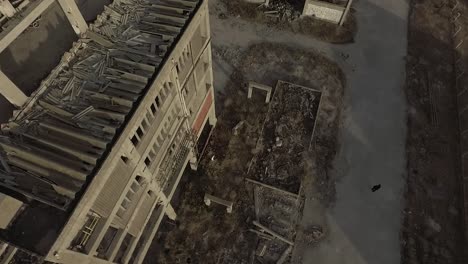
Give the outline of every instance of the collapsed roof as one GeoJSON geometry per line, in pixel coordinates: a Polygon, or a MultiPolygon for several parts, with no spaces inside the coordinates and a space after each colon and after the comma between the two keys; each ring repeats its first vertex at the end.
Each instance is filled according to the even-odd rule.
{"type": "Polygon", "coordinates": [[[64,55],[61,62],[42,83],[38,90],[32,95],[29,102],[10,119],[9,123],[2,125],[2,133],[0,137],[0,186],[60,209],[66,210],[90,180],[109,149],[145,92],[171,48],[199,4],[199,0],[115,0],[97,19],[74,45],[70,51],[64,55]]]}

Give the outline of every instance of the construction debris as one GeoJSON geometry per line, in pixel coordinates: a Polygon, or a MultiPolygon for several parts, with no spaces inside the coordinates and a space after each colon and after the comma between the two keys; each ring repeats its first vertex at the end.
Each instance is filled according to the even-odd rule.
{"type": "Polygon", "coordinates": [[[260,203],[259,198],[260,200],[259,193],[259,189],[260,187],[255,186],[254,189],[254,204],[255,214],[255,218],[258,222],[260,213],[259,214],[260,208],[260,203]]]}
{"type": "Polygon", "coordinates": [[[266,119],[265,124],[262,130],[263,137],[259,139],[257,143],[259,151],[253,160],[253,165],[248,173],[258,179],[246,179],[247,181],[267,187],[272,188],[284,194],[290,195],[297,198],[302,179],[299,175],[304,175],[304,168],[301,164],[302,160],[302,155],[308,151],[310,143],[314,135],[315,123],[321,99],[321,92],[310,88],[300,86],[282,81],[278,81],[275,91],[274,99],[270,104],[270,110],[266,119]],[[287,144],[287,148],[283,147],[287,144]]]}
{"type": "Polygon", "coordinates": [[[291,196],[295,198],[298,198],[298,194],[295,194],[288,191],[283,190],[273,186],[263,183],[260,182],[252,179],[246,178],[245,179],[246,181],[252,183],[256,184],[263,187],[268,188],[277,192],[279,192],[283,194],[291,196]]]}
{"type": "Polygon", "coordinates": [[[232,131],[233,131],[233,135],[237,136],[238,134],[239,136],[240,131],[244,126],[245,125],[245,121],[243,121],[245,120],[241,121],[234,127],[232,131]]]}
{"type": "MultiPolygon", "coordinates": [[[[283,46],[262,43],[248,50],[248,56],[239,58],[239,52],[235,49],[213,51],[229,61],[241,60],[240,64],[234,64],[235,71],[226,89],[226,95],[220,95],[223,110],[206,151],[207,155],[201,160],[198,171],[186,175],[192,180],[183,185],[184,189],[178,209],[179,227],[159,234],[151,261],[170,264],[184,261],[190,257],[191,263],[249,263],[256,264],[277,262],[290,245],[282,241],[252,224],[254,220],[288,240],[294,242],[294,251],[301,245],[295,240],[303,236],[297,230],[302,212],[302,183],[303,177],[310,177],[310,172],[300,170],[306,167],[304,163],[315,157],[308,152],[315,120],[319,115],[319,120],[323,120],[323,116],[328,117],[328,111],[317,111],[319,105],[322,100],[321,92],[288,83],[281,83],[275,87],[270,104],[264,104],[264,99],[254,94],[251,100],[244,100],[247,95],[247,87],[242,85],[247,80],[257,80],[261,83],[272,85],[277,81],[278,76],[285,76],[284,79],[294,80],[311,87],[327,87],[325,94],[342,89],[341,84],[335,81],[336,67],[318,59],[308,52],[297,54],[297,49],[290,49],[283,46]],[[212,210],[200,202],[200,194],[217,192],[224,190],[221,197],[238,203],[232,214],[226,214],[220,210],[212,210]],[[264,186],[248,182],[245,177],[296,195],[287,194],[264,186]],[[233,128],[244,119],[246,125],[240,130],[239,136],[233,136],[233,128]],[[264,249],[258,242],[267,244],[263,257],[256,254],[264,249]],[[301,75],[304,69],[313,69],[310,75],[301,75]],[[276,137],[282,142],[282,147],[277,147],[276,137]],[[321,80],[316,73],[328,77],[321,80]],[[264,155],[281,156],[275,159],[264,155]],[[284,170],[278,178],[277,171],[284,170]],[[216,157],[215,161],[211,161],[212,156],[216,157]],[[251,163],[251,170],[246,174],[251,163]]],[[[323,125],[328,127],[329,122],[318,126],[317,132],[321,130],[323,125]]],[[[303,263],[299,261],[290,263],[303,263]]]]}
{"type": "Polygon", "coordinates": [[[285,243],[286,243],[292,246],[295,244],[291,241],[272,230],[261,224],[257,221],[253,221],[253,224],[257,227],[269,234],[285,243]]]}
{"type": "Polygon", "coordinates": [[[283,253],[279,259],[276,263],[277,264],[284,264],[289,256],[290,256],[291,253],[293,248],[291,247],[293,246],[289,246],[283,253]]]}
{"type": "Polygon", "coordinates": [[[308,244],[312,244],[316,243],[324,238],[325,235],[323,231],[322,227],[318,226],[313,226],[305,230],[304,231],[304,236],[303,238],[304,242],[308,244]]]}
{"type": "Polygon", "coordinates": [[[270,240],[274,239],[274,236],[267,234],[264,232],[253,229],[249,229],[249,231],[254,233],[258,235],[259,237],[263,239],[270,240]]]}
{"type": "Polygon", "coordinates": [[[267,250],[267,246],[265,242],[261,241],[260,241],[257,247],[256,251],[256,255],[261,257],[264,256],[267,250]]]}

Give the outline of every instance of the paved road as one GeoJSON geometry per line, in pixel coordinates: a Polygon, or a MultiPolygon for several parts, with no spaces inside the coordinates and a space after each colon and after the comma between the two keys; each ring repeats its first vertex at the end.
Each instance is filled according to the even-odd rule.
{"type": "MultiPolygon", "coordinates": [[[[283,43],[309,49],[315,49],[339,63],[347,75],[348,84],[345,91],[345,119],[340,134],[341,148],[336,158],[335,167],[337,196],[335,207],[326,210],[324,220],[329,223],[329,235],[325,241],[307,251],[303,259],[304,264],[320,263],[325,264],[394,264],[400,262],[400,252],[399,237],[403,199],[405,166],[406,104],[403,88],[405,76],[405,65],[408,4],[406,0],[359,0],[356,4],[359,31],[353,44],[345,45],[332,45],[287,32],[274,31],[261,25],[252,25],[235,18],[220,20],[212,16],[212,26],[213,46],[223,46],[230,45],[244,47],[256,42],[267,41],[283,43]],[[371,186],[381,184],[382,188],[375,193],[371,192],[371,186]],[[345,62],[342,57],[342,53],[350,55],[345,62]]],[[[215,86],[222,87],[229,72],[226,62],[219,62],[215,63],[215,86]]],[[[306,199],[304,214],[304,221],[318,221],[317,211],[321,208],[311,199],[306,199]]],[[[220,11],[216,0],[212,0],[211,8],[213,13],[220,11]]]]}

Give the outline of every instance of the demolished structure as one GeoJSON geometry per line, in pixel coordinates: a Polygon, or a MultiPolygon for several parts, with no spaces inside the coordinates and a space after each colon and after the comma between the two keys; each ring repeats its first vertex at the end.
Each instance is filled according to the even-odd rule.
{"type": "MultiPolygon", "coordinates": [[[[207,0],[114,0],[88,29],[73,0],[58,0],[80,38],[57,66],[30,97],[26,97],[4,74],[0,75],[3,86],[0,93],[19,108],[7,124],[2,125],[0,140],[0,190],[26,203],[25,207],[8,229],[0,231],[1,240],[55,263],[138,263],[142,262],[164,215],[175,220],[176,214],[170,203],[187,163],[196,170],[199,145],[204,145],[216,120],[215,115],[210,31],[207,0]]],[[[0,33],[0,49],[5,47],[55,0],[38,0],[25,9],[24,20],[0,33]]]]}

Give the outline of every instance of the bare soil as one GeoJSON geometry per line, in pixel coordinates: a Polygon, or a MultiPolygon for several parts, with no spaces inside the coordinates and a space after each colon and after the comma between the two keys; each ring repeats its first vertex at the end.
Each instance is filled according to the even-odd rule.
{"type": "Polygon", "coordinates": [[[318,19],[310,17],[301,17],[304,5],[304,1],[290,0],[271,0],[269,7],[260,7],[256,4],[249,3],[242,0],[220,0],[227,7],[227,14],[220,14],[219,17],[222,18],[227,15],[235,17],[239,17],[254,22],[265,24],[280,30],[285,30],[300,34],[309,35],[320,40],[332,43],[352,43],[357,30],[357,24],[355,16],[355,11],[351,9],[344,25],[341,26],[318,19]],[[277,11],[277,13],[268,13],[271,11],[277,11]]]}
{"type": "Polygon", "coordinates": [[[460,178],[458,116],[457,111],[452,34],[451,9],[447,1],[431,0],[427,1],[411,1],[411,10],[409,18],[409,24],[406,91],[408,103],[407,163],[408,169],[407,178],[406,201],[401,238],[402,242],[402,263],[407,264],[426,263],[465,263],[460,259],[463,252],[462,211],[460,178]]]}
{"type": "MultiPolygon", "coordinates": [[[[247,230],[254,228],[252,221],[256,219],[252,184],[244,182],[252,159],[256,154],[263,153],[257,147],[269,106],[264,101],[266,96],[259,92],[254,92],[252,99],[247,101],[247,81],[253,81],[274,87],[278,79],[323,91],[320,115],[314,118],[319,122],[315,130],[315,144],[312,144],[312,151],[304,151],[302,158],[319,160],[320,167],[325,171],[329,169],[336,150],[336,136],[341,107],[344,83],[343,74],[337,65],[317,54],[278,44],[260,43],[250,47],[245,51],[222,47],[214,47],[213,55],[234,63],[234,71],[225,89],[217,97],[217,104],[222,106],[222,112],[218,112],[218,122],[204,156],[201,161],[197,172],[186,172],[184,183],[179,184],[181,197],[179,205],[175,205],[178,218],[175,224],[166,220],[154,240],[144,263],[252,263],[257,245],[257,235],[247,230]],[[234,202],[233,214],[228,214],[225,207],[214,205],[207,207],[202,201],[206,192],[224,199],[234,202]],[[232,130],[242,120],[245,124],[237,136],[233,135],[232,130]]],[[[292,239],[295,235],[294,225],[301,216],[302,205],[301,201],[292,201],[280,195],[265,190],[260,193],[262,203],[270,206],[261,205],[260,222],[273,226],[271,222],[289,224],[289,230],[284,229],[284,235],[292,239]]],[[[321,184],[321,199],[326,203],[332,203],[334,199],[334,182],[328,177],[328,173],[319,173],[314,181],[321,184]]],[[[275,245],[276,241],[268,246],[269,252],[265,260],[269,263],[278,257],[285,249],[284,243],[275,245]]],[[[271,182],[287,189],[299,191],[300,182],[296,178],[292,177],[278,182],[271,182]]],[[[321,227],[315,228],[310,227],[308,244],[315,234],[320,236],[321,227]]],[[[300,107],[299,93],[290,107],[300,107]]],[[[285,134],[283,146],[294,145],[285,134]]],[[[272,136],[275,145],[277,136],[272,136]]],[[[270,129],[276,125],[264,126],[270,129]]]]}

